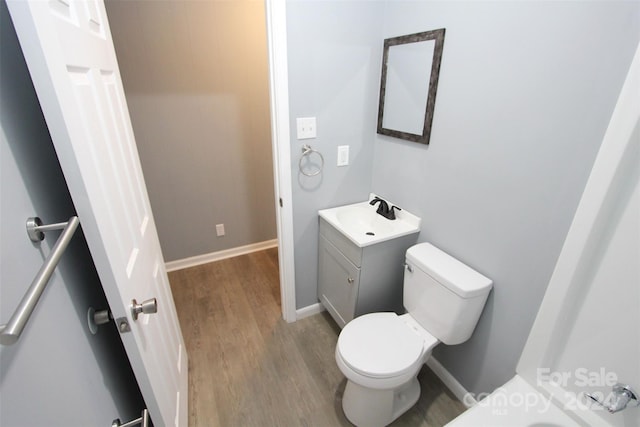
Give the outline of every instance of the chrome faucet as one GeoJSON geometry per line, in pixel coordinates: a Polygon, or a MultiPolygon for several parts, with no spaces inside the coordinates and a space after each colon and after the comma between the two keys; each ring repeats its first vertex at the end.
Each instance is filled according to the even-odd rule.
{"type": "Polygon", "coordinates": [[[640,404],[637,393],[628,385],[625,385],[618,383],[613,386],[611,395],[609,399],[610,404],[603,403],[596,397],[589,393],[585,395],[601,406],[608,410],[611,414],[621,411],[625,409],[629,403],[633,400],[636,406],[640,404]]]}
{"type": "Polygon", "coordinates": [[[376,197],[370,201],[370,205],[374,205],[379,202],[379,205],[376,212],[382,216],[390,220],[395,220],[396,218],[395,214],[394,209],[401,210],[399,207],[392,205],[390,208],[386,201],[378,197],[376,197]]]}

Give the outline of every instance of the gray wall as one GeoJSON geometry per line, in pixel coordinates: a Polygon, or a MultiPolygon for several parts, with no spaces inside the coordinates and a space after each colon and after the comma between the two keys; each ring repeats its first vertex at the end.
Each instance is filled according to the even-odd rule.
{"type": "MultiPolygon", "coordinates": [[[[471,392],[491,391],[511,377],[552,272],[640,36],[640,5],[628,2],[389,2],[288,2],[291,121],[303,114],[327,117],[318,123],[318,145],[329,159],[322,181],[313,189],[304,189],[300,182],[294,182],[295,231],[298,308],[315,303],[316,281],[317,209],[363,200],[369,191],[379,193],[424,219],[419,241],[430,241],[493,279],[496,284],[474,336],[464,345],[438,348],[434,355],[471,392]],[[382,39],[441,27],[447,28],[431,142],[428,147],[375,134],[382,39]],[[335,169],[335,146],[356,141],[372,165],[335,169]],[[338,54],[356,41],[362,41],[371,56],[351,69],[341,69],[354,58],[338,54]],[[353,108],[361,112],[359,122],[342,118],[353,108]],[[343,25],[355,28],[356,35],[341,31],[343,25]],[[354,88],[366,85],[363,89],[357,94],[354,88]],[[338,136],[326,138],[323,132],[338,136]],[[311,44],[304,50],[303,40],[311,44]]],[[[300,143],[292,140],[292,153],[298,153],[300,143]]],[[[291,165],[295,177],[298,165],[291,165]]]]}
{"type": "Polygon", "coordinates": [[[263,3],[254,1],[124,1],[106,0],[106,6],[144,174],[165,260],[172,261],[264,241],[276,238],[274,191],[272,168],[265,19],[263,3]],[[225,224],[226,236],[217,238],[215,224],[225,224]]]}
{"type": "Polygon", "coordinates": [[[296,306],[300,308],[316,303],[318,230],[317,210],[365,200],[371,190],[373,157],[381,49],[380,31],[384,2],[287,2],[287,33],[288,41],[292,179],[295,260],[296,306]],[[319,175],[311,178],[301,175],[298,166],[302,146],[305,142],[322,153],[325,160],[324,171],[319,175]],[[317,117],[317,139],[296,140],[296,117],[317,117]],[[336,167],[338,145],[350,145],[350,166],[336,167]]]}
{"type": "MultiPolygon", "coordinates": [[[[137,417],[144,404],[114,323],[101,326],[96,336],[90,334],[85,320],[88,307],[104,308],[108,306],[82,233],[79,228],[18,342],[14,346],[0,346],[0,426],[109,426],[114,418],[126,420],[137,417]]],[[[0,255],[0,323],[7,322],[60,233],[48,232],[42,244],[33,244],[26,235],[25,222],[28,217],[38,215],[47,223],[64,221],[74,214],[74,209],[4,1],[0,5],[0,148],[1,152],[0,255]]]]}

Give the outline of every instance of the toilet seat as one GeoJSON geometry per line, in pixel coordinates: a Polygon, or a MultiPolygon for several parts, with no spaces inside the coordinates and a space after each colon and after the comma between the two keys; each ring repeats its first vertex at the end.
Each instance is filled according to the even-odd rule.
{"type": "Polygon", "coordinates": [[[407,373],[412,373],[417,371],[424,361],[424,355],[437,343],[437,339],[423,331],[420,335],[400,317],[395,313],[389,312],[367,314],[353,320],[346,325],[340,334],[337,346],[337,351],[345,364],[356,373],[369,378],[390,378],[402,376],[407,373]]]}

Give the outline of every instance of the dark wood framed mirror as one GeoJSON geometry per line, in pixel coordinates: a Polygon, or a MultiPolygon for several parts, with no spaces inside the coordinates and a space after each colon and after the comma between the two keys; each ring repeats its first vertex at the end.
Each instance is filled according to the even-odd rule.
{"type": "Polygon", "coordinates": [[[385,39],[384,44],[378,115],[377,133],[423,144],[429,144],[445,33],[445,28],[385,39]]]}

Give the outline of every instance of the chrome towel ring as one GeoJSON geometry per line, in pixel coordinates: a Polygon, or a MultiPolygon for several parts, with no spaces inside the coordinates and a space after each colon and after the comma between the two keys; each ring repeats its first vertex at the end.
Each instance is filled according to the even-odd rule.
{"type": "Polygon", "coordinates": [[[319,174],[322,170],[324,165],[324,159],[321,153],[311,148],[309,145],[305,144],[302,148],[302,153],[301,157],[299,161],[299,169],[302,174],[309,177],[315,176],[319,174]],[[320,164],[317,170],[310,173],[305,171],[303,167],[303,160],[310,157],[313,153],[317,154],[320,159],[320,164]]]}

